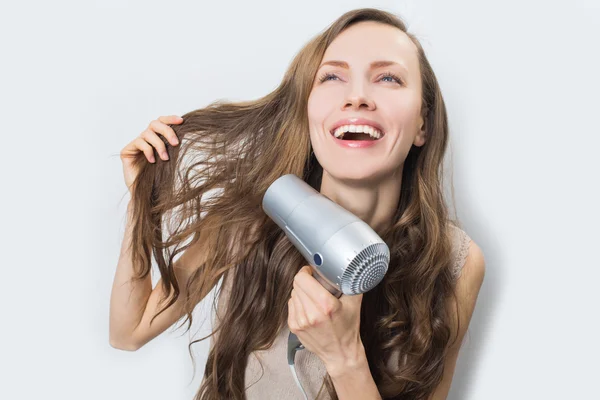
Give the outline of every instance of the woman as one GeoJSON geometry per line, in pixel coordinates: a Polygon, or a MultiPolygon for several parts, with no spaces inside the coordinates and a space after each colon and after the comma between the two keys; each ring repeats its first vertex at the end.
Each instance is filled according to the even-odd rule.
{"type": "Polygon", "coordinates": [[[181,117],[161,117],[121,152],[126,182],[133,196],[128,208],[128,223],[112,292],[110,324],[111,344],[120,349],[137,350],[185,315],[190,329],[194,307],[223,278],[214,330],[204,378],[196,399],[302,398],[284,358],[288,331],[296,333],[306,348],[295,356],[299,378],[311,399],[446,399],[462,339],[468,326],[485,270],[482,251],[448,214],[443,195],[441,169],[448,138],[447,115],[438,83],[421,47],[397,16],[375,9],[358,9],[345,14],[298,52],[277,90],[256,101],[237,103],[217,102],[181,117]],[[364,295],[335,298],[315,281],[306,262],[277,225],[261,210],[262,197],[272,181],[289,172],[298,175],[320,192],[367,222],[388,244],[392,256],[384,281],[364,295]],[[156,260],[162,278],[153,290],[150,282],[151,253],[156,260]]]}

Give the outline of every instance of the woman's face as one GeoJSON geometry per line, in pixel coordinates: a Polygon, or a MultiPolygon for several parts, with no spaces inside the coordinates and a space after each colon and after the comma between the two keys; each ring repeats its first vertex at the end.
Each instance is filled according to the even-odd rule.
{"type": "MultiPolygon", "coordinates": [[[[399,172],[412,145],[421,146],[425,143],[421,113],[421,81],[416,47],[405,33],[394,27],[368,20],[352,26],[341,33],[328,47],[318,70],[308,101],[308,114],[311,143],[317,159],[326,172],[334,178],[347,181],[356,180],[369,180],[376,182],[399,172]],[[378,127],[384,136],[374,141],[353,141],[336,139],[331,130],[340,125],[368,125],[378,127]],[[363,147],[352,147],[354,143],[371,145],[363,147]]],[[[345,133],[345,139],[359,138],[370,139],[371,134],[345,133]]],[[[349,131],[357,131],[353,126],[349,131]]]]}

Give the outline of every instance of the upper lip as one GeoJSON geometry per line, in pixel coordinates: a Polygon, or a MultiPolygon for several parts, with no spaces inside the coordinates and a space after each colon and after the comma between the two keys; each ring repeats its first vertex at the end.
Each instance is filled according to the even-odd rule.
{"type": "Polygon", "coordinates": [[[381,125],[374,121],[364,118],[355,117],[351,118],[347,118],[339,120],[332,125],[330,129],[330,133],[332,133],[341,126],[348,125],[367,125],[373,127],[377,129],[381,132],[383,137],[385,133],[381,125]]]}

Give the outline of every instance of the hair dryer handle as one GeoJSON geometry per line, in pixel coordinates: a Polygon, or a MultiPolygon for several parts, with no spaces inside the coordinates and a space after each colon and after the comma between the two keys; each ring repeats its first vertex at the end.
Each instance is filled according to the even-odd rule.
{"type": "Polygon", "coordinates": [[[312,274],[313,277],[325,288],[333,295],[337,298],[340,298],[343,293],[330,283],[317,272],[315,268],[311,266],[312,274]]]}

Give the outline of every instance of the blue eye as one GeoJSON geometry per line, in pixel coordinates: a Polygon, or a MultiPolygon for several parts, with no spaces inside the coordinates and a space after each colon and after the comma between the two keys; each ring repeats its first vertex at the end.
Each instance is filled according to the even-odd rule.
{"type": "MultiPolygon", "coordinates": [[[[386,78],[391,78],[398,83],[398,84],[403,85],[403,81],[400,78],[393,74],[388,72],[389,73],[385,73],[382,77],[382,80],[386,78]]],[[[392,81],[387,81],[390,82],[392,81]]]]}
{"type": "Polygon", "coordinates": [[[326,81],[333,77],[337,78],[338,77],[334,74],[330,73],[325,73],[324,75],[320,77],[319,81],[322,82],[326,81]]]}
{"type": "MultiPolygon", "coordinates": [[[[385,82],[395,82],[402,86],[404,84],[402,80],[397,76],[392,73],[388,72],[384,73],[381,79],[382,80],[389,78],[393,79],[392,80],[388,80],[385,82]]],[[[331,80],[331,78],[335,78],[338,79],[337,75],[336,75],[332,73],[325,73],[319,78],[319,82],[323,83],[323,82],[331,80]]]]}

